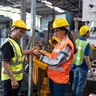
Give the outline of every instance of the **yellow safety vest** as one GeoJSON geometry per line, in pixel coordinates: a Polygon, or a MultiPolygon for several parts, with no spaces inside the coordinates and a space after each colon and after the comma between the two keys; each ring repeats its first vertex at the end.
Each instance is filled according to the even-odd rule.
{"type": "MultiPolygon", "coordinates": [[[[22,59],[22,55],[20,47],[16,41],[15,41],[11,38],[7,38],[3,44],[2,46],[7,42],[9,42],[13,48],[14,53],[14,57],[11,59],[9,63],[10,65],[11,70],[16,80],[18,81],[22,80],[23,76],[23,72],[22,59]]],[[[4,67],[2,65],[1,78],[2,81],[10,79],[10,78],[5,71],[4,67]]]]}

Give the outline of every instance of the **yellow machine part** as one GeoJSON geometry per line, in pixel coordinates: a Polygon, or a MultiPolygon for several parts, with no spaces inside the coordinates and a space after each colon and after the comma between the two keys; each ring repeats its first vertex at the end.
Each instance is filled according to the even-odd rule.
{"type": "Polygon", "coordinates": [[[93,44],[89,47],[93,50],[96,50],[96,46],[93,44]]]}
{"type": "Polygon", "coordinates": [[[48,65],[40,61],[36,58],[36,57],[35,55],[33,59],[34,65],[35,65],[41,68],[42,69],[47,70],[48,66],[48,65]]]}
{"type": "Polygon", "coordinates": [[[34,65],[33,67],[32,76],[33,81],[35,85],[38,83],[38,66],[34,65]]]}
{"type": "MultiPolygon", "coordinates": [[[[38,57],[34,56],[33,60],[34,64],[42,69],[47,70],[48,66],[48,65],[40,61],[38,57]]],[[[44,50],[45,55],[49,57],[52,55],[48,52],[46,51],[45,51],[44,50]]],[[[43,50],[39,50],[39,52],[41,51],[43,50]]]]}
{"type": "Polygon", "coordinates": [[[52,43],[55,48],[56,43],[60,43],[62,41],[60,39],[55,36],[52,36],[52,39],[49,39],[49,42],[52,46],[52,43]]]}

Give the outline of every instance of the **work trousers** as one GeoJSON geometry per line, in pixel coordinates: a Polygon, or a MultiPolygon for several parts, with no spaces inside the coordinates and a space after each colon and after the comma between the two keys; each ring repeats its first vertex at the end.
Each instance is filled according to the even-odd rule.
{"type": "Polygon", "coordinates": [[[66,90],[66,84],[59,84],[54,82],[50,79],[49,78],[49,82],[50,92],[51,96],[65,96],[66,90]]]}
{"type": "Polygon", "coordinates": [[[18,81],[19,85],[19,88],[17,89],[12,89],[11,82],[11,80],[9,78],[8,80],[2,81],[3,91],[3,96],[18,96],[19,90],[21,85],[21,81],[18,81]]]}
{"type": "Polygon", "coordinates": [[[88,70],[85,70],[79,67],[77,68],[75,68],[74,71],[73,81],[72,86],[72,96],[82,96],[83,91],[87,80],[88,70]]]}

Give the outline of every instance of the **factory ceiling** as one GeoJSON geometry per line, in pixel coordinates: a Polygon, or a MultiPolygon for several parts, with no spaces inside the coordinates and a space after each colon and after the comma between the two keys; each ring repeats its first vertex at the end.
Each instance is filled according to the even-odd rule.
{"type": "MultiPolygon", "coordinates": [[[[53,5],[60,8],[60,9],[64,10],[64,12],[68,11],[74,13],[75,14],[79,14],[80,15],[82,10],[81,6],[82,4],[82,0],[36,0],[36,14],[41,15],[50,14],[54,13],[53,12],[52,8],[51,8],[47,6],[46,5],[44,2],[40,2],[43,1],[47,1],[51,3],[53,5]]],[[[21,2],[21,0],[0,0],[0,5],[13,7],[16,8],[20,8],[21,4],[20,6],[21,2]]],[[[30,13],[31,5],[31,0],[26,0],[26,11],[30,13]]],[[[56,11],[56,14],[60,13],[56,11]]]]}

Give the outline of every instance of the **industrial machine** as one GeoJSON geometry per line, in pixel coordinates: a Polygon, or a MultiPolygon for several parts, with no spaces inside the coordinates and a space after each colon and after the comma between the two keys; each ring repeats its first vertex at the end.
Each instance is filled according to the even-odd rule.
{"type": "MultiPolygon", "coordinates": [[[[91,34],[89,39],[88,40],[91,46],[91,53],[90,51],[91,55],[90,53],[91,60],[91,64],[94,75],[94,77],[93,78],[89,78],[89,76],[88,77],[86,85],[84,89],[83,96],[89,96],[89,94],[94,93],[95,95],[91,95],[94,96],[96,95],[96,86],[95,87],[96,79],[96,4],[95,0],[88,0],[86,3],[86,0],[83,0],[83,15],[82,19],[85,23],[86,21],[86,23],[91,29],[91,34]]],[[[88,73],[89,74],[89,70],[88,73]]]]}
{"type": "MultiPolygon", "coordinates": [[[[34,64],[41,68],[45,70],[47,69],[48,65],[43,63],[44,62],[39,61],[39,58],[35,56],[33,60],[34,64]]],[[[52,45],[53,44],[54,47],[55,45],[55,44],[60,42],[60,41],[57,37],[53,36],[52,37],[52,41],[50,38],[49,43],[52,45]],[[51,43],[54,42],[55,40],[55,42],[56,43],[51,43]]],[[[47,57],[50,57],[51,55],[51,53],[47,51],[46,52],[46,48],[44,52],[44,48],[43,51],[47,57]]],[[[41,53],[42,50],[37,50],[41,53]]],[[[43,46],[44,46],[44,45],[43,44],[43,46]]],[[[47,46],[48,46],[48,45],[47,44],[47,46]]]]}
{"type": "Polygon", "coordinates": [[[11,32],[10,27],[12,23],[12,19],[8,17],[4,17],[3,15],[0,15],[0,46],[2,43],[5,39],[5,38],[9,37],[8,36],[11,32]]]}
{"type": "MultiPolygon", "coordinates": [[[[1,45],[9,34],[11,33],[10,26],[12,22],[12,21],[13,20],[8,17],[6,17],[2,15],[0,15],[0,47],[1,45]]],[[[0,54],[0,79],[1,77],[1,57],[2,59],[1,55],[1,51],[0,54]]],[[[0,95],[2,95],[3,89],[2,91],[2,87],[0,84],[0,95]]],[[[0,83],[1,84],[1,80],[0,83]]]]}
{"type": "MultiPolygon", "coordinates": [[[[1,45],[11,32],[10,28],[12,21],[13,20],[8,17],[4,17],[3,15],[0,15],[0,47],[1,45]]],[[[0,64],[1,62],[1,52],[0,54],[0,64]]],[[[0,65],[1,67],[1,63],[0,65]]]]}

